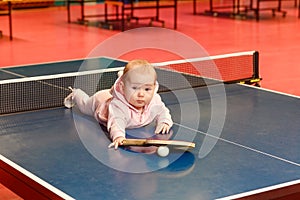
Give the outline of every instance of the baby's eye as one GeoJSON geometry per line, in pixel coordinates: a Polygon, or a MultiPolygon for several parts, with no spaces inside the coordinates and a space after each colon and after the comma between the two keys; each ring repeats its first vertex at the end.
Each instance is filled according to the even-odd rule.
{"type": "Polygon", "coordinates": [[[146,90],[147,92],[152,90],[152,88],[145,88],[145,92],[146,90]]]}
{"type": "Polygon", "coordinates": [[[137,90],[139,88],[135,86],[132,87],[133,90],[137,90]]]}

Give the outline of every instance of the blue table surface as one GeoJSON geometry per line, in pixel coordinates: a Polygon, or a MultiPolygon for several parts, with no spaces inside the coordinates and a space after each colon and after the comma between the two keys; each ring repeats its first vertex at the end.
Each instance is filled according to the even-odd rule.
{"type": "MultiPolygon", "coordinates": [[[[77,199],[213,199],[295,180],[300,178],[300,160],[299,147],[300,137],[299,133],[300,99],[270,92],[255,88],[238,85],[225,85],[226,93],[226,115],[223,129],[219,138],[209,137],[205,135],[210,124],[212,112],[210,95],[206,88],[198,88],[194,89],[197,99],[186,90],[178,91],[177,95],[185,95],[185,101],[178,102],[175,95],[168,93],[162,93],[161,95],[172,114],[175,124],[173,128],[173,135],[178,139],[193,140],[196,144],[196,148],[184,153],[180,152],[171,152],[170,157],[162,158],[154,154],[149,155],[127,151],[123,149],[116,150],[106,148],[110,142],[106,136],[106,130],[102,127],[92,118],[80,114],[75,108],[72,110],[61,108],[0,116],[0,153],[6,157],[62,191],[77,199]],[[208,155],[199,158],[199,151],[205,139],[216,143],[208,155]],[[199,106],[200,118],[194,108],[199,106]],[[197,128],[186,128],[193,126],[197,122],[197,128]],[[132,173],[140,170],[140,173],[132,173]]],[[[153,124],[134,131],[151,134],[153,124]]],[[[136,134],[133,130],[128,130],[128,134],[136,134]]],[[[216,115],[220,109],[215,109],[216,115]]]]}
{"type": "Polygon", "coordinates": [[[23,66],[19,66],[7,68],[0,68],[0,80],[5,80],[18,78],[23,77],[28,77],[48,75],[59,74],[73,72],[92,70],[98,69],[102,69],[116,67],[121,67],[125,66],[126,62],[125,61],[117,60],[107,57],[101,57],[97,58],[91,58],[71,60],[67,61],[44,63],[35,64],[23,66]]]}

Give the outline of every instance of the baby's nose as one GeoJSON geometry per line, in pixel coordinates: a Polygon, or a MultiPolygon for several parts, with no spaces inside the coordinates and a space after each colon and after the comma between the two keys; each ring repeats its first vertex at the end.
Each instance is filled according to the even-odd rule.
{"type": "Polygon", "coordinates": [[[139,89],[138,94],[140,96],[144,96],[144,91],[141,89],[139,89]]]}

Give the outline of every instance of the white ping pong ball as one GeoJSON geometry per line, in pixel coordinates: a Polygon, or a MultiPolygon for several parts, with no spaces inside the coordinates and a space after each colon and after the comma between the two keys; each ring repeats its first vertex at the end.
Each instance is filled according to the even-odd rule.
{"type": "Polygon", "coordinates": [[[157,153],[160,157],[166,157],[169,153],[169,148],[166,146],[160,146],[159,148],[158,146],[157,153]]]}

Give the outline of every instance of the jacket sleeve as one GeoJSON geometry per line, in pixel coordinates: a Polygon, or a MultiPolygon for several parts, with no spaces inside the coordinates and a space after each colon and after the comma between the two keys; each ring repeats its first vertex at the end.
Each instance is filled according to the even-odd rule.
{"type": "Polygon", "coordinates": [[[161,99],[161,98],[157,93],[156,99],[156,103],[154,103],[160,107],[159,111],[157,115],[157,122],[156,120],[157,125],[163,123],[165,123],[169,125],[170,127],[173,126],[173,123],[171,115],[169,110],[165,105],[161,99]]]}
{"type": "Polygon", "coordinates": [[[128,113],[128,111],[126,111],[126,108],[122,106],[120,102],[116,101],[112,101],[109,106],[109,112],[108,117],[107,128],[111,137],[112,141],[118,137],[125,137],[125,131],[127,124],[127,120],[126,113],[128,113]]]}

